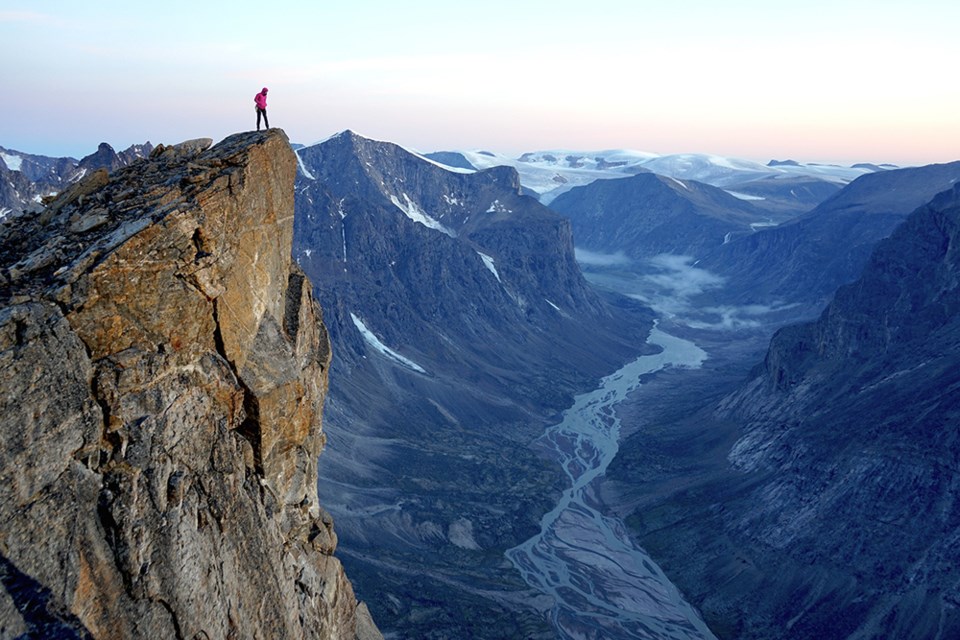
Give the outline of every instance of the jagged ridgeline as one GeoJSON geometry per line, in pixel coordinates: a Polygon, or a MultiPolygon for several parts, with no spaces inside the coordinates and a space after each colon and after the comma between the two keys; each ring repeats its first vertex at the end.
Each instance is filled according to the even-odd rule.
{"type": "Polygon", "coordinates": [[[0,239],[0,637],[189,638],[379,638],[364,606],[359,604],[334,552],[337,536],[317,497],[317,459],[324,442],[321,420],[330,356],[329,341],[309,283],[291,258],[296,160],[282,131],[233,135],[210,149],[208,140],[155,149],[151,157],[111,173],[96,171],[61,194],[42,211],[3,221],[0,239]]]}
{"type": "Polygon", "coordinates": [[[154,147],[149,141],[117,152],[108,143],[101,143],[95,152],[79,160],[68,157],[57,158],[25,153],[0,147],[0,218],[11,214],[15,215],[25,211],[39,209],[39,203],[73,184],[87,175],[101,168],[114,171],[148,155],[154,147]]]}

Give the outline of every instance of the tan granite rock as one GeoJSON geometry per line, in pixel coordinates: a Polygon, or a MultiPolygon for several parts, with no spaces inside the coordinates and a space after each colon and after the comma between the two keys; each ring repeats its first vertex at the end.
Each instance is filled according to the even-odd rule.
{"type": "Polygon", "coordinates": [[[377,638],[380,634],[356,599],[334,551],[337,542],[331,521],[316,499],[317,460],[324,441],[320,422],[330,356],[329,341],[309,283],[290,258],[296,159],[282,130],[234,135],[210,149],[204,139],[166,148],[107,177],[102,176],[40,213],[0,232],[0,556],[0,635],[23,633],[102,638],[377,638]]]}

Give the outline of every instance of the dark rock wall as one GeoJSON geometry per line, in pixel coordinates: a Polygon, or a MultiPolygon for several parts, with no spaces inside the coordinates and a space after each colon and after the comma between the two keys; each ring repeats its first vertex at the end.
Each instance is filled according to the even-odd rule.
{"type": "Polygon", "coordinates": [[[727,526],[755,546],[805,567],[808,587],[816,574],[846,581],[846,586],[807,604],[809,612],[835,611],[851,629],[880,629],[887,638],[949,637],[960,631],[960,578],[954,570],[960,561],[960,511],[957,507],[960,487],[956,472],[960,462],[960,189],[956,186],[917,211],[875,250],[859,280],[841,289],[816,323],[785,328],[774,336],[765,362],[749,385],[725,400],[719,413],[742,422],[744,431],[729,456],[735,467],[762,480],[750,493],[749,508],[740,503],[725,513],[727,526]]]}

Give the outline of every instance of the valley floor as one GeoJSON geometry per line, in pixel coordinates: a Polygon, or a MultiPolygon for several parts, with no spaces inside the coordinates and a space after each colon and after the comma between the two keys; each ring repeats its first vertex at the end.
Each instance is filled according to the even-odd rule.
{"type": "Polygon", "coordinates": [[[762,361],[766,341],[754,336],[714,335],[685,336],[698,342],[711,356],[700,369],[676,369],[659,372],[618,407],[619,415],[630,433],[625,432],[620,451],[601,483],[600,498],[609,510],[627,523],[639,546],[646,550],[689,602],[697,608],[712,632],[720,639],[906,637],[890,631],[900,624],[894,613],[900,607],[910,608],[916,615],[910,637],[948,637],[941,632],[957,622],[939,609],[939,596],[905,585],[900,589],[881,578],[862,575],[845,564],[810,560],[796,549],[769,547],[736,525],[755,508],[753,502],[770,480],[764,473],[741,473],[732,468],[726,457],[740,434],[740,424],[716,418],[713,409],[717,401],[741,384],[753,365],[762,361]]]}
{"type": "Polygon", "coordinates": [[[739,582],[757,571],[744,551],[717,532],[716,505],[725,498],[730,487],[740,480],[727,461],[727,454],[738,436],[737,424],[714,420],[710,408],[743,381],[752,365],[760,359],[765,342],[759,337],[712,336],[700,335],[696,337],[711,356],[700,369],[673,369],[658,373],[620,406],[618,412],[626,428],[618,457],[613,461],[601,486],[601,499],[612,512],[625,520],[641,546],[655,559],[688,600],[697,606],[711,630],[720,638],[738,637],[740,627],[716,601],[725,588],[736,589],[739,582]],[[724,558],[725,585],[704,587],[699,561],[715,563],[717,557],[724,558]]]}

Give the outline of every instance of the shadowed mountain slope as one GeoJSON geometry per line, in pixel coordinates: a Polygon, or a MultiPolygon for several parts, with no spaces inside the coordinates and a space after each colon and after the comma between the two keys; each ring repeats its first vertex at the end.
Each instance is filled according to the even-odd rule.
{"type": "Polygon", "coordinates": [[[506,166],[478,172],[454,172],[396,146],[345,132],[322,143],[298,150],[302,170],[297,182],[297,212],[294,255],[307,274],[324,282],[318,289],[334,348],[327,425],[331,440],[320,490],[337,520],[345,561],[362,597],[379,601],[373,612],[384,629],[409,636],[550,637],[551,631],[518,573],[505,564],[504,551],[537,532],[540,515],[552,507],[562,476],[528,446],[576,393],[641,351],[652,315],[625,301],[620,308],[599,297],[585,282],[574,258],[570,223],[520,191],[517,173],[506,166]]]}
{"type": "Polygon", "coordinates": [[[737,391],[691,415],[668,418],[669,428],[650,430],[638,440],[663,431],[641,449],[634,443],[613,474],[620,482],[639,473],[647,456],[674,449],[679,460],[672,485],[661,476],[656,481],[665,491],[639,499],[631,523],[666,571],[699,607],[720,637],[754,638],[955,637],[960,629],[960,579],[954,570],[958,563],[960,436],[960,187],[953,187],[916,211],[873,251],[859,280],[840,288],[817,322],[786,327],[773,336],[764,362],[737,391]],[[683,552],[693,544],[698,554],[683,552]]]}
{"type": "Polygon", "coordinates": [[[700,266],[727,278],[727,294],[732,294],[745,303],[787,300],[822,305],[838,287],[856,279],[877,243],[891,233],[911,212],[960,179],[960,162],[879,172],[860,177],[812,211],[786,224],[737,239],[705,255],[700,266]]]}

